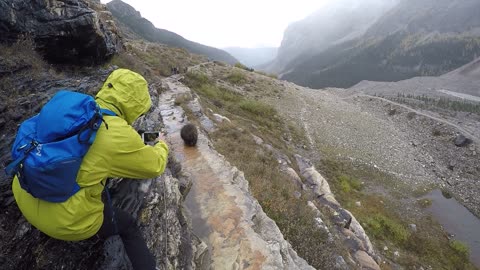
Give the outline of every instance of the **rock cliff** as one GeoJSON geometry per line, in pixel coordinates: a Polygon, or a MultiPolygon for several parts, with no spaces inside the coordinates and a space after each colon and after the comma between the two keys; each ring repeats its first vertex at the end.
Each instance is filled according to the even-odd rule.
{"type": "Polygon", "coordinates": [[[0,5],[0,42],[13,43],[21,37],[29,37],[35,41],[36,49],[43,54],[51,62],[72,64],[77,63],[88,64],[105,60],[121,49],[121,43],[110,13],[99,2],[84,0],[59,0],[49,1],[37,0],[33,1],[9,0],[1,0],[0,5]]]}

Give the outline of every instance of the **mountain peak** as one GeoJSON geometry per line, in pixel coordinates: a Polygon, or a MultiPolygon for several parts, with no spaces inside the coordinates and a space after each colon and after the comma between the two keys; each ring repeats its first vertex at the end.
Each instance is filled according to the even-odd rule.
{"type": "Polygon", "coordinates": [[[140,12],[130,5],[126,3],[121,0],[114,0],[108,3],[107,2],[107,6],[110,11],[113,9],[117,12],[117,16],[120,15],[123,17],[131,16],[136,17],[142,17],[140,12]]]}
{"type": "Polygon", "coordinates": [[[226,52],[219,49],[200,44],[186,39],[176,33],[163,29],[156,28],[153,23],[141,16],[140,12],[128,4],[120,0],[113,0],[107,4],[107,7],[116,19],[117,23],[123,30],[129,38],[135,38],[139,37],[152,42],[156,42],[165,44],[169,46],[183,48],[192,53],[204,55],[213,60],[225,62],[233,65],[239,61],[226,52]]]}
{"type": "Polygon", "coordinates": [[[437,76],[454,70],[474,60],[480,53],[480,2],[476,0],[427,0],[423,1],[405,0],[383,2],[376,0],[370,0],[350,6],[340,5],[345,2],[333,3],[303,20],[292,25],[287,29],[277,57],[267,71],[281,74],[284,79],[303,85],[315,88],[330,87],[350,87],[363,80],[376,81],[397,81],[419,76],[437,76]]]}

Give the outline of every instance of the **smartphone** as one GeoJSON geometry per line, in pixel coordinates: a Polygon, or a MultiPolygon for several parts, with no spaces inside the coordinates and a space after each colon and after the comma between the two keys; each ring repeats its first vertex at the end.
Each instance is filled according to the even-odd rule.
{"type": "Polygon", "coordinates": [[[153,142],[159,137],[160,133],[161,132],[146,132],[142,133],[142,138],[145,143],[153,142]]]}

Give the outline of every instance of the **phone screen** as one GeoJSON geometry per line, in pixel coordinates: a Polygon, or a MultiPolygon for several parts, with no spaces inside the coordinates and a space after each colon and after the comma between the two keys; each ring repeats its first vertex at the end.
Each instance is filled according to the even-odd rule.
{"type": "Polygon", "coordinates": [[[144,132],[142,135],[142,137],[145,143],[152,142],[154,142],[159,136],[159,132],[144,132]]]}

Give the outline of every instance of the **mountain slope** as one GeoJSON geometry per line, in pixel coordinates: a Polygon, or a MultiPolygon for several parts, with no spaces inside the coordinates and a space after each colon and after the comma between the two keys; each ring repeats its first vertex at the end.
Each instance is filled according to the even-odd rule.
{"type": "Polygon", "coordinates": [[[444,93],[446,91],[461,94],[472,96],[469,100],[479,100],[474,97],[480,97],[480,57],[470,63],[446,74],[438,77],[431,77],[427,76],[421,77],[416,77],[396,82],[385,82],[363,81],[350,88],[352,91],[365,93],[373,95],[379,95],[389,97],[396,97],[400,93],[407,95],[418,96],[426,96],[440,98],[452,98],[452,96],[444,93]]]}
{"type": "MultiPolygon", "coordinates": [[[[189,69],[185,81],[200,97],[198,101],[207,107],[204,111],[222,121],[225,126],[211,135],[213,146],[233,164],[243,171],[250,182],[250,189],[269,216],[273,217],[297,252],[317,269],[332,269],[316,259],[326,245],[325,238],[310,242],[312,231],[305,227],[301,230],[306,237],[298,239],[290,233],[296,231],[295,222],[288,222],[283,219],[300,218],[289,210],[297,208],[282,200],[297,190],[297,196],[324,186],[303,177],[295,187],[288,186],[286,194],[279,194],[283,184],[277,184],[276,177],[266,177],[271,180],[264,183],[258,175],[268,174],[264,169],[254,170],[256,166],[266,163],[268,159],[260,161],[257,154],[262,152],[255,145],[268,144],[268,148],[283,152],[286,157],[279,157],[275,153],[273,163],[289,165],[292,151],[308,157],[320,171],[332,188],[306,198],[333,216],[339,216],[341,220],[333,221],[322,215],[320,224],[335,224],[328,228],[336,240],[336,226],[348,234],[348,217],[342,221],[342,211],[326,210],[324,204],[331,193],[356,217],[367,233],[377,251],[375,259],[381,262],[381,269],[419,268],[429,265],[434,269],[443,267],[449,268],[476,269],[468,263],[468,254],[464,256],[451,249],[450,240],[444,237],[445,232],[431,215],[430,209],[425,209],[423,196],[434,187],[442,187],[474,213],[480,214],[477,179],[480,174],[478,166],[478,117],[474,114],[464,117],[467,113],[450,109],[438,112],[425,110],[377,96],[369,95],[367,86],[364,94],[355,89],[331,89],[320,91],[306,88],[236,68],[207,63],[189,69]],[[467,147],[458,147],[454,142],[459,132],[475,141],[467,147]],[[274,119],[281,119],[279,126],[274,119]],[[254,139],[250,138],[250,133],[255,134],[254,139]],[[246,104],[255,103],[255,108],[246,104]]],[[[435,93],[420,84],[409,87],[427,93],[435,93]]],[[[349,237],[346,246],[361,246],[349,237]]],[[[381,89],[387,91],[397,83],[390,83],[381,89]]],[[[300,200],[290,202],[300,207],[304,204],[300,200]]],[[[479,256],[472,247],[472,260],[479,256]]],[[[268,163],[268,173],[277,165],[268,163]]],[[[309,171],[298,164],[300,173],[309,171]]],[[[288,175],[289,169],[284,167],[282,175],[288,175]]],[[[397,98],[397,91],[391,96],[397,98]]]]}
{"type": "Polygon", "coordinates": [[[316,88],[331,86],[342,87],[349,87],[363,80],[396,81],[417,76],[437,76],[458,68],[470,62],[480,54],[480,2],[472,0],[440,1],[423,1],[403,0],[371,26],[361,37],[332,46],[323,51],[314,53],[307,52],[291,61],[285,66],[283,78],[300,84],[316,88]]]}
{"type": "Polygon", "coordinates": [[[124,32],[130,33],[128,36],[135,38],[139,37],[149,41],[162,43],[170,46],[183,48],[192,53],[205,55],[214,60],[225,62],[230,64],[234,64],[238,61],[228,53],[219,49],[207,46],[194,42],[190,41],[175,33],[162,29],[158,29],[149,21],[142,17],[140,13],[131,6],[119,0],[113,0],[107,4],[107,8],[113,15],[124,32]]]}

